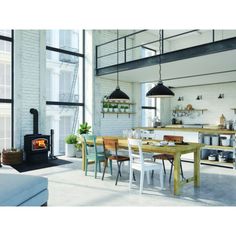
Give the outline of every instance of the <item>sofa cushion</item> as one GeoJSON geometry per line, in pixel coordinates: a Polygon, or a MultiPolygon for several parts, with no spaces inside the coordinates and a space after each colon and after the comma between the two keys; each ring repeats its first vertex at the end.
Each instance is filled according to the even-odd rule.
{"type": "MultiPolygon", "coordinates": [[[[0,206],[17,206],[22,204],[26,201],[30,199],[38,194],[43,191],[47,189],[48,185],[48,181],[47,178],[37,176],[33,176],[20,174],[13,174],[3,173],[3,175],[0,171],[0,206]]],[[[46,203],[47,199],[45,199],[46,203]]]]}

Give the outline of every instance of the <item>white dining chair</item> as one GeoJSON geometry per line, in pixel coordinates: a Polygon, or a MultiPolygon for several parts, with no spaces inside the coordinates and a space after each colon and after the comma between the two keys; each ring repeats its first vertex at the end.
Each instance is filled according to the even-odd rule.
{"type": "Polygon", "coordinates": [[[130,167],[129,184],[129,188],[130,190],[132,186],[133,174],[133,170],[137,170],[140,171],[140,195],[143,191],[144,177],[145,173],[146,173],[148,181],[148,185],[150,182],[149,175],[150,171],[154,170],[158,170],[160,175],[160,183],[161,189],[164,189],[164,179],[163,175],[164,175],[163,171],[163,167],[161,163],[155,163],[151,161],[144,160],[144,158],[142,150],[142,140],[138,139],[130,139],[129,137],[128,142],[128,146],[130,161],[130,167]],[[134,151],[133,147],[139,148],[138,149],[138,153],[134,151]]]}

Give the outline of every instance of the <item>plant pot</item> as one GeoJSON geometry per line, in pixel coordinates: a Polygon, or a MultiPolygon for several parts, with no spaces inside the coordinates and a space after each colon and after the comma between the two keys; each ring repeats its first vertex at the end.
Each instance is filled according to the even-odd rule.
{"type": "Polygon", "coordinates": [[[80,150],[76,150],[76,158],[81,158],[82,156],[82,151],[80,150]]]}
{"type": "Polygon", "coordinates": [[[104,113],[105,112],[108,112],[108,108],[103,108],[104,113]]]}
{"type": "Polygon", "coordinates": [[[113,108],[109,108],[109,112],[113,112],[113,108]]]}
{"type": "Polygon", "coordinates": [[[120,112],[125,112],[125,109],[121,108],[120,107],[120,112]]]}
{"type": "Polygon", "coordinates": [[[75,157],[76,153],[76,149],[74,144],[67,144],[66,142],[65,147],[65,155],[68,157],[75,157]]]}
{"type": "Polygon", "coordinates": [[[114,108],[114,112],[119,112],[119,109],[118,108],[114,108]]]}

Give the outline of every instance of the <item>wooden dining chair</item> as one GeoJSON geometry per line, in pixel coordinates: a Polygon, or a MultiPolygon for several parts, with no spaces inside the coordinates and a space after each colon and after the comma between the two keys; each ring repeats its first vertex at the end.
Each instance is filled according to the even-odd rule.
{"type": "Polygon", "coordinates": [[[107,165],[108,160],[112,162],[112,161],[116,161],[118,169],[117,174],[115,185],[117,185],[119,177],[120,176],[121,178],[121,164],[126,161],[129,161],[129,157],[120,155],[118,155],[118,139],[114,138],[103,138],[103,144],[104,150],[107,155],[106,156],[106,160],[103,173],[102,179],[103,181],[107,165]],[[113,154],[110,154],[109,151],[113,151],[113,154]]]}
{"type": "Polygon", "coordinates": [[[140,171],[140,195],[143,191],[144,177],[145,173],[146,173],[148,181],[148,185],[150,183],[149,176],[149,172],[153,170],[158,170],[160,175],[160,183],[161,189],[164,189],[163,167],[160,163],[156,163],[152,161],[148,161],[144,159],[142,148],[142,140],[140,139],[130,139],[129,137],[128,141],[128,145],[130,161],[130,173],[129,188],[130,190],[132,186],[132,182],[133,170],[137,170],[140,171]],[[138,149],[138,154],[137,152],[138,149]]]}
{"type": "MultiPolygon", "coordinates": [[[[155,163],[156,160],[161,160],[163,165],[164,173],[165,174],[166,174],[165,163],[166,159],[167,160],[170,162],[171,166],[169,178],[169,182],[171,182],[171,178],[174,164],[174,156],[170,154],[160,153],[162,154],[157,154],[153,155],[153,159],[155,163]]],[[[182,143],[183,141],[183,136],[177,136],[169,135],[165,135],[163,138],[164,141],[169,141],[177,143],[182,143]]],[[[183,180],[184,178],[182,164],[181,159],[180,162],[180,170],[182,178],[183,180]]],[[[153,171],[152,174],[153,176],[153,171]]]]}
{"type": "Polygon", "coordinates": [[[101,162],[105,162],[106,160],[105,153],[103,152],[98,152],[97,150],[96,141],[96,137],[95,135],[91,135],[87,134],[83,136],[85,147],[85,175],[87,176],[88,167],[89,161],[93,161],[95,164],[95,178],[97,178],[97,173],[98,167],[100,172],[101,172],[101,162]]]}

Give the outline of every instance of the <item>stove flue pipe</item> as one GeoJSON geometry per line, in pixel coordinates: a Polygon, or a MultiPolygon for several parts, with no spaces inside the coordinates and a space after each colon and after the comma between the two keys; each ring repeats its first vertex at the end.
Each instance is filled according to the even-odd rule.
{"type": "Polygon", "coordinates": [[[38,134],[38,113],[37,109],[31,108],[30,111],[31,114],[33,114],[33,134],[38,134]]]}

